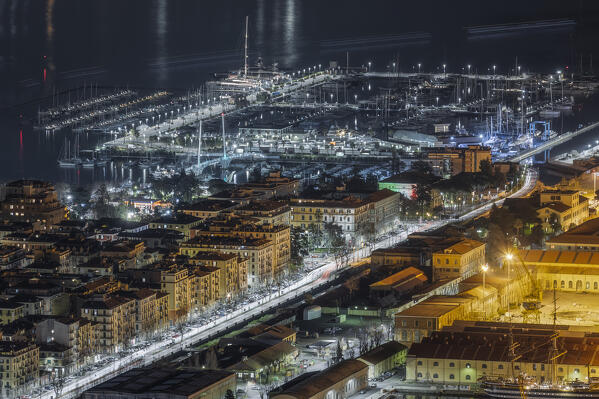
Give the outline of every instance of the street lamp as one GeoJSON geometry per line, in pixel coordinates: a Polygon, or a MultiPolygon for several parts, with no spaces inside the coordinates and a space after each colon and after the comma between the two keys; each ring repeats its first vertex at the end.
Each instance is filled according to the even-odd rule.
{"type": "Polygon", "coordinates": [[[483,319],[486,320],[486,271],[487,273],[489,267],[488,264],[484,264],[481,266],[481,270],[483,275],[483,319]]]}
{"type": "Polygon", "coordinates": [[[446,72],[446,64],[443,64],[443,70],[445,72],[443,72],[445,76],[446,72]]]}
{"type": "Polygon", "coordinates": [[[469,63],[467,66],[468,70],[468,74],[470,74],[471,65],[469,63]]]}
{"type": "Polygon", "coordinates": [[[496,73],[496,65],[493,65],[493,75],[497,74],[496,73]]]}
{"type": "Polygon", "coordinates": [[[418,72],[420,75],[421,69],[421,63],[418,63],[418,72]]]}

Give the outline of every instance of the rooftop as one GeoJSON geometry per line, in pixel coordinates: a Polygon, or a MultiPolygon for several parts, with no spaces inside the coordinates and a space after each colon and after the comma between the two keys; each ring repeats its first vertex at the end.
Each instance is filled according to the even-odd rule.
{"type": "Polygon", "coordinates": [[[192,204],[181,207],[181,211],[213,211],[219,211],[227,209],[232,208],[237,205],[235,202],[227,200],[208,199],[204,199],[192,204]]]}
{"type": "Polygon", "coordinates": [[[254,238],[230,237],[221,237],[201,236],[197,236],[181,244],[183,248],[184,247],[193,247],[194,245],[205,246],[214,246],[215,248],[219,246],[235,246],[254,247],[258,247],[266,244],[271,242],[271,240],[254,238]]]}
{"type": "Polygon", "coordinates": [[[184,213],[178,213],[173,216],[165,216],[152,220],[151,224],[152,223],[159,224],[189,224],[197,222],[201,219],[195,217],[184,213]]]}
{"type": "Polygon", "coordinates": [[[235,375],[231,372],[220,370],[184,370],[169,368],[136,368],[128,371],[92,388],[87,392],[116,392],[130,394],[132,398],[137,396],[147,398],[159,393],[167,395],[188,396],[195,395],[215,384],[235,375]]]}
{"type": "Polygon", "coordinates": [[[407,309],[395,314],[396,317],[440,317],[456,309],[460,305],[456,303],[452,304],[442,304],[430,303],[422,302],[411,307],[407,309]]]}
{"type": "Polygon", "coordinates": [[[359,360],[360,359],[373,364],[377,364],[403,350],[407,350],[406,346],[395,341],[390,341],[371,350],[360,356],[359,360]]]}
{"type": "Polygon", "coordinates": [[[580,225],[546,241],[549,244],[553,243],[582,244],[599,244],[599,218],[595,218],[590,220],[589,220],[580,225]]]}
{"type": "Polygon", "coordinates": [[[429,185],[441,179],[439,177],[415,171],[407,171],[402,173],[394,175],[381,181],[380,183],[417,184],[422,184],[429,185]]]}
{"type": "Polygon", "coordinates": [[[280,201],[264,200],[253,200],[248,203],[237,208],[236,207],[236,211],[247,211],[268,212],[276,210],[285,210],[289,206],[284,202],[280,201]]]}
{"type": "Polygon", "coordinates": [[[417,279],[423,282],[427,282],[427,278],[422,271],[414,267],[409,267],[384,279],[369,285],[372,287],[385,287],[398,285],[406,282],[410,280],[417,279]]]}
{"type": "Polygon", "coordinates": [[[590,252],[584,251],[580,252],[572,251],[545,250],[523,250],[519,252],[521,258],[523,262],[530,263],[550,264],[559,265],[593,266],[599,265],[599,253],[595,252],[590,252]]]}
{"type": "Polygon", "coordinates": [[[467,253],[475,249],[485,245],[484,243],[474,240],[470,239],[464,239],[454,244],[453,244],[442,251],[442,253],[447,254],[457,254],[462,255],[467,253]]]}
{"type": "Polygon", "coordinates": [[[371,194],[367,197],[368,201],[375,202],[377,202],[393,196],[399,196],[399,193],[393,191],[386,188],[375,192],[371,194]]]}
{"type": "MultiPolygon", "coordinates": [[[[508,327],[494,329],[483,326],[476,326],[462,331],[445,331],[433,332],[431,336],[423,338],[422,343],[414,343],[409,350],[408,357],[424,358],[510,362],[510,357],[508,331],[508,327]]],[[[558,351],[566,353],[556,359],[558,364],[579,365],[588,365],[595,366],[599,365],[599,355],[598,351],[599,337],[586,336],[582,333],[570,333],[566,331],[560,331],[557,340],[558,351]]],[[[516,353],[521,356],[517,362],[536,363],[547,363],[547,350],[553,330],[552,328],[537,328],[528,324],[526,328],[513,328],[514,342],[518,343],[520,348],[526,348],[516,353]]]]}
{"type": "Polygon", "coordinates": [[[306,206],[310,207],[333,208],[358,208],[367,205],[367,202],[351,197],[347,197],[346,199],[340,200],[331,200],[309,199],[292,199],[290,205],[293,206],[306,206]]]}
{"type": "Polygon", "coordinates": [[[293,380],[282,386],[282,390],[274,395],[288,395],[302,399],[306,399],[326,390],[332,386],[358,372],[367,368],[366,364],[358,360],[352,359],[345,360],[320,372],[318,372],[303,379],[301,378],[293,380]]]}
{"type": "Polygon", "coordinates": [[[549,203],[546,203],[540,206],[539,209],[549,208],[557,212],[562,213],[570,209],[571,207],[559,202],[553,202],[549,203]]]}

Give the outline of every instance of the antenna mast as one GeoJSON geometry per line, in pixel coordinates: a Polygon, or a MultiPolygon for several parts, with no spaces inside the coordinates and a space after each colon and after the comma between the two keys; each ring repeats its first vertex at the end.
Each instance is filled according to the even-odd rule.
{"type": "Polygon", "coordinates": [[[247,75],[248,69],[248,16],[246,16],[245,22],[245,41],[244,50],[245,48],[244,55],[244,77],[248,76],[247,75]]]}

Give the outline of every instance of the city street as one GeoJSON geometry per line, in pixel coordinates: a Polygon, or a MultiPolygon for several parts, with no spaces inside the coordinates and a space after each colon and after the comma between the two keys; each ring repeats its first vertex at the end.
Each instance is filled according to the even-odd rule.
{"type": "MultiPolygon", "coordinates": [[[[174,339],[169,336],[146,347],[138,346],[135,351],[105,366],[65,383],[60,397],[67,398],[75,397],[87,389],[119,374],[131,368],[145,366],[179,351],[184,347],[190,347],[201,341],[215,338],[229,329],[239,324],[246,323],[266,312],[277,308],[291,300],[300,300],[305,294],[334,279],[338,264],[331,257],[322,259],[322,264],[311,271],[304,277],[282,290],[273,293],[203,325],[195,327],[184,333],[183,337],[174,339]]],[[[450,219],[444,220],[432,221],[414,225],[394,237],[393,241],[398,242],[405,240],[410,231],[426,231],[436,229],[454,221],[450,219]]],[[[533,189],[536,183],[536,171],[528,169],[523,187],[509,197],[517,197],[524,196],[533,189]]],[[[486,204],[460,217],[458,221],[464,221],[478,216],[488,211],[494,203],[500,205],[504,199],[499,199],[486,204]]],[[[366,246],[355,251],[351,254],[351,258],[360,259],[370,256],[370,247],[366,246]]],[[[383,248],[393,244],[391,237],[386,237],[378,242],[373,248],[383,248]]],[[[56,393],[52,390],[46,390],[36,397],[43,399],[54,399],[56,393]]]]}

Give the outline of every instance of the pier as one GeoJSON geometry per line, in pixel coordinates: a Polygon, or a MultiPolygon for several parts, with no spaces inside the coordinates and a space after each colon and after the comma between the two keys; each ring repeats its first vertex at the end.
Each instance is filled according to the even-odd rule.
{"type": "Polygon", "coordinates": [[[529,158],[541,153],[545,152],[545,160],[549,159],[548,154],[549,150],[556,146],[566,142],[579,135],[587,132],[598,127],[599,127],[599,122],[595,122],[573,132],[568,132],[547,141],[543,143],[532,149],[526,150],[515,156],[509,159],[507,161],[518,163],[529,158]]]}

